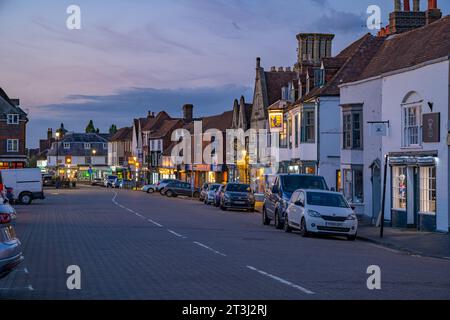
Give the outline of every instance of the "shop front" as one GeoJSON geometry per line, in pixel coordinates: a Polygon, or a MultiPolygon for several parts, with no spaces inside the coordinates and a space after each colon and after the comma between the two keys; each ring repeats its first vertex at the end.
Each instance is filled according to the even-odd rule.
{"type": "MultiPolygon", "coordinates": [[[[439,190],[437,189],[439,176],[437,174],[437,154],[403,156],[398,154],[393,154],[389,156],[389,161],[391,176],[391,223],[393,227],[406,228],[412,228],[423,231],[436,231],[436,216],[438,211],[437,194],[439,190]]],[[[444,211],[440,214],[447,214],[444,211]]]]}

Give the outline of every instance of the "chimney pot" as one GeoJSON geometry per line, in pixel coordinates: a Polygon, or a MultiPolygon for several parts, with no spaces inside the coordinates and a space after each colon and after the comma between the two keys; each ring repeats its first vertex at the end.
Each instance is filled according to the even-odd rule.
{"type": "Polygon", "coordinates": [[[256,67],[258,70],[261,66],[261,59],[262,58],[258,57],[256,59],[256,67]]]}
{"type": "Polygon", "coordinates": [[[189,123],[193,121],[193,110],[194,106],[191,104],[185,104],[183,107],[183,117],[186,122],[189,123]]]}
{"type": "Polygon", "coordinates": [[[413,0],[413,11],[415,12],[419,12],[420,10],[420,0],[413,0]]]}
{"type": "Polygon", "coordinates": [[[404,0],[404,10],[405,12],[409,12],[410,10],[410,0],[404,0]]]}
{"type": "Polygon", "coordinates": [[[283,67],[279,67],[278,70],[278,72],[283,72],[284,70],[284,68],[283,67]]]}
{"type": "Polygon", "coordinates": [[[274,66],[271,67],[271,72],[276,72],[276,67],[274,66]]]}
{"type": "Polygon", "coordinates": [[[437,0],[428,0],[428,10],[437,9],[437,0]]]}

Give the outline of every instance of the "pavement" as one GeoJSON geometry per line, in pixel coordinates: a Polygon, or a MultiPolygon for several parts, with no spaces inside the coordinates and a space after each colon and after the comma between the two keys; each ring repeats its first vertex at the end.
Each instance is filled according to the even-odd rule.
{"type": "Polygon", "coordinates": [[[125,190],[114,190],[97,187],[81,186],[75,190],[48,190],[46,200],[36,202],[30,206],[17,206],[18,216],[16,231],[23,244],[25,260],[19,269],[0,281],[0,299],[71,299],[92,300],[107,299],[130,300],[277,300],[432,299],[450,299],[450,261],[414,255],[366,241],[350,241],[337,237],[317,237],[303,238],[296,232],[289,234],[269,226],[263,226],[260,214],[234,211],[223,211],[196,201],[163,197],[159,195],[125,190]],[[69,290],[67,267],[77,265],[81,271],[81,290],[69,290]],[[381,271],[381,290],[369,290],[367,286],[370,266],[378,266],[381,271]]]}

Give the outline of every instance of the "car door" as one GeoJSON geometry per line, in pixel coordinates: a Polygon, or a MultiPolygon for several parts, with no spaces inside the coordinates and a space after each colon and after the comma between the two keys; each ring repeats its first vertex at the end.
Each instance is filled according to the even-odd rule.
{"type": "Polygon", "coordinates": [[[185,196],[190,196],[188,197],[192,196],[193,192],[193,190],[190,184],[188,183],[183,183],[182,186],[183,188],[183,192],[185,196]]]}
{"type": "Polygon", "coordinates": [[[292,220],[296,225],[300,226],[300,223],[302,218],[304,214],[306,201],[305,197],[305,193],[303,191],[299,191],[297,203],[295,206],[294,214],[293,216],[293,220],[292,220]],[[304,205],[299,205],[300,203],[304,205]]]}
{"type": "Polygon", "coordinates": [[[299,191],[295,191],[297,192],[294,192],[289,202],[286,212],[287,217],[291,225],[297,226],[295,221],[296,221],[295,217],[296,211],[296,205],[295,203],[297,202],[299,195],[299,191]]]}
{"type": "Polygon", "coordinates": [[[273,186],[268,190],[265,207],[266,205],[266,212],[269,218],[273,218],[274,216],[275,209],[276,203],[276,194],[277,196],[279,190],[278,185],[279,178],[277,177],[274,182],[273,186]]]}

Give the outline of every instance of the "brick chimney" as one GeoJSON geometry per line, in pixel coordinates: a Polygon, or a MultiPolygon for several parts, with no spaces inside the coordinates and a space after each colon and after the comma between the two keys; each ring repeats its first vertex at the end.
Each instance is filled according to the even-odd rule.
{"type": "Polygon", "coordinates": [[[13,105],[17,107],[20,106],[20,99],[10,99],[10,101],[13,105]]]}
{"type": "Polygon", "coordinates": [[[420,0],[413,0],[413,11],[415,12],[419,12],[420,10],[420,0]]]}
{"type": "Polygon", "coordinates": [[[424,26],[426,23],[426,16],[425,12],[420,11],[420,0],[413,0],[413,9],[411,12],[411,5],[410,0],[403,0],[403,10],[401,9],[401,0],[394,0],[394,11],[390,13],[389,18],[389,25],[383,30],[379,33],[379,36],[388,36],[392,34],[396,34],[406,32],[424,26]]]}
{"type": "Polygon", "coordinates": [[[442,18],[442,12],[438,7],[437,0],[428,0],[428,8],[426,12],[425,11],[426,19],[426,24],[430,24],[442,18]]]}
{"type": "Polygon", "coordinates": [[[193,110],[194,106],[191,104],[185,104],[183,107],[183,117],[186,123],[189,123],[193,121],[193,110]]]}
{"type": "Polygon", "coordinates": [[[256,68],[259,69],[261,68],[261,59],[262,58],[258,57],[256,59],[256,68]]]}
{"type": "Polygon", "coordinates": [[[150,119],[155,117],[155,113],[151,111],[148,111],[147,118],[150,119]]]}
{"type": "Polygon", "coordinates": [[[47,135],[47,140],[48,140],[50,141],[53,137],[53,132],[52,128],[48,128],[47,135]]]}
{"type": "Polygon", "coordinates": [[[405,12],[409,12],[410,10],[410,0],[404,0],[404,10],[405,12]]]}

